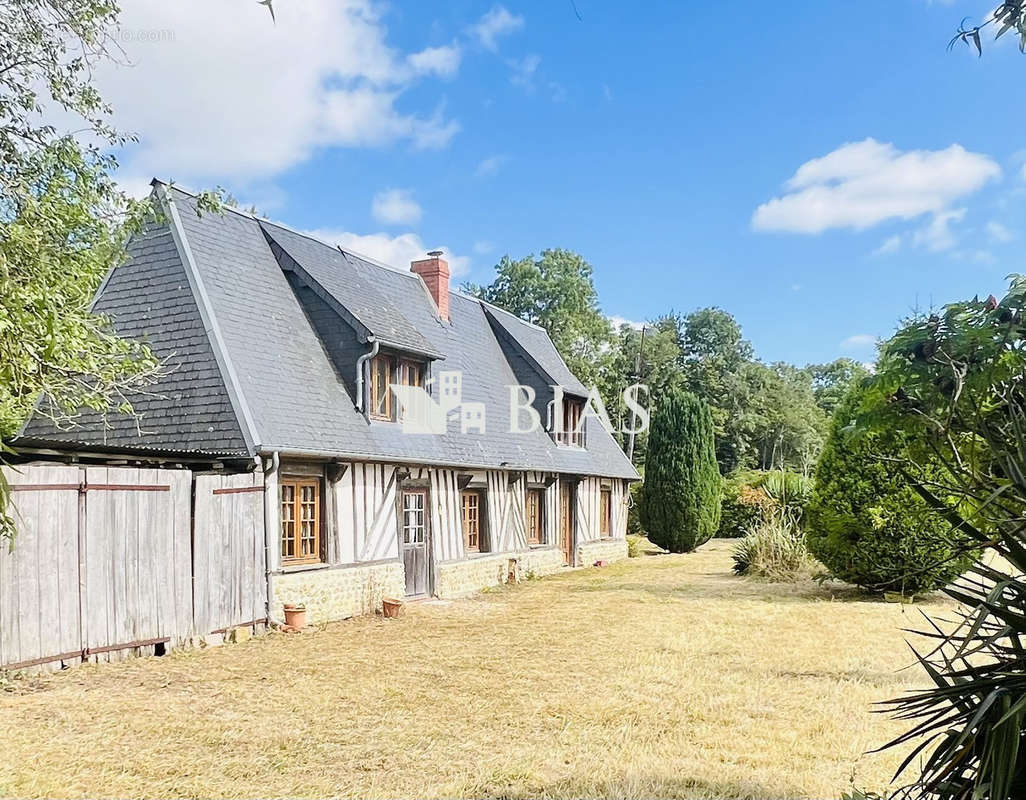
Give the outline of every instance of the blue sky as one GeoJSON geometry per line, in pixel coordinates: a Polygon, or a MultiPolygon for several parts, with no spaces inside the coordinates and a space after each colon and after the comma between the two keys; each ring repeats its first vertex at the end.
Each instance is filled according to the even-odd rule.
{"type": "Polygon", "coordinates": [[[604,312],[633,321],[714,304],[734,313],[763,359],[802,362],[871,357],[874,337],[887,335],[910,309],[1001,291],[1008,272],[1024,271],[1026,112],[1018,94],[1026,60],[1011,41],[988,48],[982,59],[945,46],[962,17],[982,18],[994,3],[863,0],[858,4],[800,1],[755,4],[691,3],[646,4],[577,0],[578,20],[570,0],[378,4],[368,0],[273,0],[278,24],[254,0],[182,1],[125,0],[121,40],[129,66],[105,69],[99,81],[118,112],[116,120],[141,140],[122,155],[122,181],[135,190],[154,174],[192,188],[221,184],[269,216],[401,266],[426,249],[444,246],[463,280],[488,281],[497,258],[559,246],[579,251],[593,264],[604,312]]]}

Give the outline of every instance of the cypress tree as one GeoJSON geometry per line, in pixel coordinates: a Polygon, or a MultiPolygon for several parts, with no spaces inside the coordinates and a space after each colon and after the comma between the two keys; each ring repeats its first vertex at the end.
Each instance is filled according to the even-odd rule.
{"type": "MultiPolygon", "coordinates": [[[[813,496],[807,512],[807,548],[838,578],[873,591],[895,591],[910,595],[942,587],[963,572],[973,560],[968,554],[959,555],[967,543],[965,536],[952,531],[950,523],[929,507],[903,476],[901,466],[912,458],[909,452],[910,437],[902,430],[855,430],[853,423],[868,389],[855,386],[836,409],[831,430],[817,466],[813,496]]],[[[920,457],[918,469],[927,478],[939,478],[938,468],[920,457]]]]}
{"type": "Polygon", "coordinates": [[[712,417],[709,406],[692,394],[675,390],[664,397],[652,418],[640,510],[641,522],[651,542],[672,552],[689,552],[710,539],[718,528],[721,502],[721,480],[716,459],[712,417]]]}

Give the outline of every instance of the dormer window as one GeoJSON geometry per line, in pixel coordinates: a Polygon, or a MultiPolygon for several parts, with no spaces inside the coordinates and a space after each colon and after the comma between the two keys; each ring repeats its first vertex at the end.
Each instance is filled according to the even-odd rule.
{"type": "Polygon", "coordinates": [[[565,396],[562,399],[562,427],[555,432],[555,439],[558,444],[569,446],[584,447],[584,441],[583,419],[585,402],[582,400],[565,396]]]}
{"type": "Polygon", "coordinates": [[[404,386],[419,387],[424,387],[424,368],[422,364],[404,359],[400,361],[399,372],[399,384],[404,386]]]}
{"type": "Polygon", "coordinates": [[[370,367],[371,376],[370,385],[370,416],[374,419],[391,421],[393,417],[393,398],[389,386],[393,381],[393,376],[396,362],[394,358],[388,355],[378,355],[371,360],[370,367]]]}
{"type": "Polygon", "coordinates": [[[370,361],[370,373],[369,388],[370,394],[369,411],[371,419],[385,421],[396,421],[399,404],[390,389],[390,385],[397,384],[403,386],[424,387],[425,365],[421,362],[385,354],[380,354],[370,361]]]}

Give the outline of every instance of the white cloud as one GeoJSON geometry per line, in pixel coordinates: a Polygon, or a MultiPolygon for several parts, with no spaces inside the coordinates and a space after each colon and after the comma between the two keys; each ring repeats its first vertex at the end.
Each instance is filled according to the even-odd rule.
{"type": "Polygon", "coordinates": [[[497,39],[513,33],[524,28],[524,20],[522,16],[512,14],[503,6],[497,5],[488,12],[474,25],[470,27],[470,32],[482,46],[494,52],[498,46],[497,39]]]}
{"type": "Polygon", "coordinates": [[[801,166],[787,183],[785,193],[759,206],[753,215],[752,225],[755,230],[815,234],[834,228],[865,229],[886,221],[897,219],[909,220],[931,213],[937,215],[947,212],[955,201],[978,190],[989,181],[1001,176],[1001,167],[986,155],[968,152],[958,144],[936,151],[900,151],[893,145],[867,139],[861,142],[846,144],[823,157],[810,160],[801,166]]]}
{"type": "Polygon", "coordinates": [[[420,74],[451,75],[458,66],[458,48],[431,48],[406,56],[387,44],[387,31],[372,0],[338,0],[328,3],[290,3],[277,10],[277,24],[272,24],[264,8],[247,0],[174,0],[123,0],[119,41],[131,65],[104,65],[96,72],[97,85],[114,107],[116,125],[141,137],[122,157],[126,182],[152,175],[198,184],[225,179],[241,182],[266,180],[309,158],[319,147],[378,147],[405,141],[416,147],[443,147],[460,128],[438,105],[434,110],[398,108],[399,98],[420,74]],[[160,37],[141,36],[146,31],[164,31],[160,37]]]}
{"type": "Polygon", "coordinates": [[[959,208],[935,213],[930,221],[912,234],[912,245],[922,247],[932,252],[938,252],[951,249],[958,242],[950,226],[955,222],[960,222],[965,218],[967,208],[959,208]]]}
{"type": "Polygon", "coordinates": [[[1004,225],[996,221],[989,221],[985,227],[987,234],[993,242],[1000,243],[1006,243],[1012,241],[1015,237],[1013,233],[1004,225]]]}
{"type": "Polygon", "coordinates": [[[461,48],[455,44],[443,46],[428,48],[416,53],[410,54],[407,58],[408,63],[418,74],[434,74],[448,78],[454,76],[458,71],[461,62],[462,54],[461,48]]]}
{"type": "Polygon", "coordinates": [[[634,329],[639,330],[645,327],[646,323],[631,320],[620,316],[613,315],[606,317],[617,332],[622,326],[626,325],[634,329]]]}
{"type": "Polygon", "coordinates": [[[475,254],[482,255],[486,255],[494,251],[494,245],[488,241],[481,240],[474,242],[472,249],[475,254]]]}
{"type": "Polygon", "coordinates": [[[983,249],[968,249],[966,250],[959,250],[952,253],[952,257],[957,260],[981,264],[993,264],[996,260],[993,254],[987,250],[983,249]]]}
{"type": "Polygon", "coordinates": [[[470,270],[470,257],[454,255],[447,247],[427,247],[419,235],[412,233],[406,233],[395,236],[384,233],[367,234],[363,235],[340,230],[319,229],[306,232],[325,242],[341,246],[358,254],[367,256],[383,264],[399,271],[407,272],[412,261],[425,258],[428,251],[435,249],[440,249],[449,265],[452,277],[464,275],[470,270]]]}
{"type": "Polygon", "coordinates": [[[495,155],[486,158],[479,162],[475,170],[475,177],[489,177],[497,173],[506,159],[505,156],[495,155]]]}
{"type": "Polygon", "coordinates": [[[413,225],[420,221],[423,212],[421,207],[413,198],[412,190],[406,189],[388,189],[375,195],[372,202],[372,214],[376,220],[384,224],[395,225],[413,225]]]}
{"type": "Polygon", "coordinates": [[[511,70],[510,82],[514,85],[523,88],[528,91],[533,91],[535,74],[542,58],[537,54],[529,54],[519,59],[511,59],[506,62],[511,70]]]}
{"type": "Polygon", "coordinates": [[[879,256],[897,252],[901,249],[903,240],[901,235],[896,234],[889,237],[877,248],[873,251],[872,255],[879,256]]]}
{"type": "Polygon", "coordinates": [[[864,350],[875,345],[876,341],[876,337],[870,334],[857,334],[844,339],[839,345],[841,349],[847,351],[864,350]]]}

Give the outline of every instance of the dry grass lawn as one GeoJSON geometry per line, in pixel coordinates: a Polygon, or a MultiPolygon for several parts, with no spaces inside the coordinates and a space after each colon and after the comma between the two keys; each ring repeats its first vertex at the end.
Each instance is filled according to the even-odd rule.
{"type": "Polygon", "coordinates": [[[773,585],[731,576],[728,542],[715,541],[690,556],[653,555],[601,569],[579,570],[453,603],[415,605],[400,620],[357,619],[298,636],[272,635],[246,643],[15,680],[0,695],[0,796],[240,797],[244,796],[837,798],[851,783],[878,790],[888,782],[901,754],[861,755],[902,728],[871,710],[871,704],[923,682],[904,645],[901,628],[917,624],[918,612],[860,598],[849,589],[815,584],[773,585]]]}

